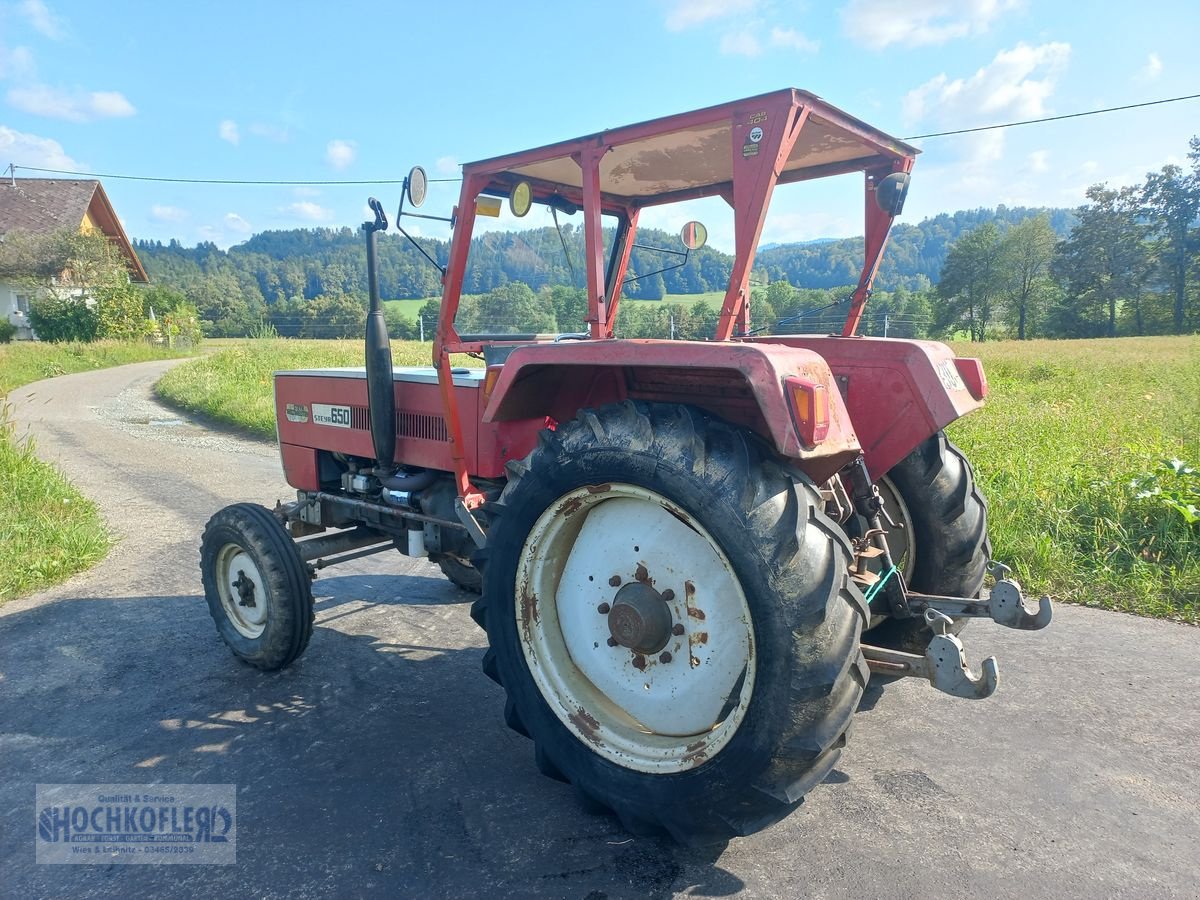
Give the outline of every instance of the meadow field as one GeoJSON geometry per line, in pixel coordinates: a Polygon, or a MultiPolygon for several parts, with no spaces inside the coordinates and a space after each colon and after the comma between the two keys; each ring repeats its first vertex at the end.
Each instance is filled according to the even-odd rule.
{"type": "MultiPolygon", "coordinates": [[[[997,559],[1010,565],[1027,589],[1066,601],[1195,623],[1200,619],[1200,427],[1200,336],[1080,341],[1036,341],[954,345],[958,355],[982,357],[992,391],[984,409],[951,425],[947,432],[972,461],[989,504],[991,537],[997,559]]],[[[171,370],[159,383],[159,394],[179,407],[235,425],[262,437],[274,438],[271,373],[278,369],[362,365],[360,342],[276,340],[248,341],[171,370]]],[[[396,365],[429,365],[429,343],[393,342],[396,365]]]]}
{"type": "Polygon", "coordinates": [[[7,412],[6,395],[20,386],[49,377],[130,363],[186,355],[148,344],[103,341],[85,344],[20,342],[0,345],[0,487],[5,501],[0,506],[0,601],[59,582],[103,559],[109,547],[109,535],[94,504],[53,467],[37,458],[33,442],[14,434],[7,412]]]}

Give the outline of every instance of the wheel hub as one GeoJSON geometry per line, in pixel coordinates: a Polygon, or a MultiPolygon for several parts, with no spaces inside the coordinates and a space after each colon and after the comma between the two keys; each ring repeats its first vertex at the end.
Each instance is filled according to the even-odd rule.
{"type": "Polygon", "coordinates": [[[670,608],[657,590],[641,582],[634,581],[626,584],[618,591],[608,615],[608,627],[613,638],[619,645],[644,654],[654,654],[663,649],[670,639],[673,622],[670,608]]]}

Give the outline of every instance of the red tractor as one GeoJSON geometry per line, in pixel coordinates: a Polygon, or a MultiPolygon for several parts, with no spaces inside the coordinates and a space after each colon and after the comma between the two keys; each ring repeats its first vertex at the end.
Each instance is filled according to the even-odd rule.
{"type": "MultiPolygon", "coordinates": [[[[393,548],[437,562],[452,581],[480,594],[470,613],[488,636],[483,671],[506,690],[506,723],[533,741],[540,771],[574,784],[584,798],[613,810],[632,833],[664,831],[690,844],[752,833],[786,816],[835,766],[869,676],[916,676],[957,697],[986,698],[998,683],[994,658],[972,673],[956,634],[971,616],[1032,630],[1050,623],[1049,599],[1028,611],[1019,587],[991,557],[986,508],[966,459],[944,436],[945,426],[982,405],[988,389],[981,365],[937,342],[868,338],[856,334],[892,223],[903,207],[916,150],[805,92],[789,89],[464,165],[431,368],[394,368],[379,300],[374,236],[388,224],[377,201],[366,235],[370,294],[365,369],[278,372],[275,395],[282,466],[298,500],[273,510],[242,503],[217,512],[203,533],[202,570],[207,600],[221,637],[244,662],[270,671],[294,662],[310,640],[313,618],[311,581],[318,567],[393,548]],[[841,335],[761,335],[751,330],[749,279],[768,204],[777,185],[859,171],[865,178],[865,257],[841,335]],[[519,217],[537,203],[564,214],[582,211],[587,302],[586,333],[465,333],[456,326],[477,216],[504,202],[519,217]],[[632,340],[614,334],[642,209],[715,195],[732,207],[736,256],[715,333],[710,341],[632,340]],[[481,355],[483,368],[454,368],[453,354],[481,355]],[[979,599],[988,572],[996,579],[986,599],[979,599]]],[[[399,215],[424,201],[426,181],[419,167],[407,179],[399,215]]],[[[681,257],[704,242],[703,225],[688,223],[681,257]]]]}

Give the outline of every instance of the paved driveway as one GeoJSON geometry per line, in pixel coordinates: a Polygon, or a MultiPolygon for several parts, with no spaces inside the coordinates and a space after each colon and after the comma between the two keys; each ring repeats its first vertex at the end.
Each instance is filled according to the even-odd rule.
{"type": "Polygon", "coordinates": [[[995,652],[1004,682],[991,701],[955,701],[915,682],[870,690],[841,766],[784,824],[721,849],[698,851],[628,836],[610,818],[583,813],[567,787],[536,775],[530,743],[503,727],[501,692],[478,671],[484,639],[468,618],[468,599],[428,564],[388,554],[337,568],[317,580],[317,624],[308,654],[284,673],[263,674],[236,663],[217,638],[198,585],[198,537],[206,518],[228,502],[288,498],[272,447],[191,426],[152,401],[149,388],[170,363],[150,363],[42,382],[13,392],[17,421],[36,435],[41,450],[98,501],[121,542],[102,565],[56,589],[0,607],[0,894],[7,896],[188,896],[335,897],[369,895],[614,898],[671,896],[998,897],[1200,896],[1200,682],[1194,662],[1200,630],[1092,610],[1060,607],[1052,628],[1030,636],[983,624],[972,626],[967,646],[972,661],[995,652]],[[238,862],[232,866],[51,866],[34,864],[34,784],[63,782],[235,783],[238,791],[238,862]]]}

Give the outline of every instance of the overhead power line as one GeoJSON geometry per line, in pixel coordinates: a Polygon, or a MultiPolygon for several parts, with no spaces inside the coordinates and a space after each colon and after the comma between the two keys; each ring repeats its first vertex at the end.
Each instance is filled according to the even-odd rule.
{"type": "MultiPolygon", "coordinates": [[[[349,186],[403,184],[405,179],[353,180],[255,180],[187,178],[148,176],[107,173],[84,172],[18,165],[12,165],[12,169],[54,174],[81,176],[100,179],[114,179],[166,183],[231,185],[250,186],[349,186]]],[[[447,182],[459,182],[462,178],[433,178],[427,179],[430,183],[447,182]]]]}
{"type": "Polygon", "coordinates": [[[1063,120],[1178,102],[1200,98],[1200,93],[1183,96],[1079,112],[1019,121],[996,124],[956,130],[917,135],[903,139],[907,141],[957,135],[1063,120]]]}
{"type": "MultiPolygon", "coordinates": [[[[13,164],[8,168],[15,174],[17,170],[92,178],[164,183],[248,186],[358,186],[403,184],[404,179],[324,180],[267,180],[187,178],[88,172],[17,165],[13,164]]],[[[907,141],[944,137],[1064,120],[1198,99],[1200,94],[1182,96],[1039,118],[910,136],[903,139],[907,141]]],[[[429,183],[452,183],[461,182],[460,178],[428,178],[429,183]]]]}

